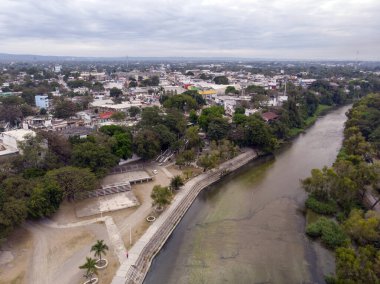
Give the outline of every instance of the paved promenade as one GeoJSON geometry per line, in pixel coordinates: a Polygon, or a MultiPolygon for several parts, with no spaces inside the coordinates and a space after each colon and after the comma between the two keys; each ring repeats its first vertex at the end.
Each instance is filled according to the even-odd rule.
{"type": "Polygon", "coordinates": [[[152,261],[154,257],[159,251],[191,205],[201,190],[219,180],[224,175],[241,167],[257,157],[257,153],[251,149],[246,149],[245,152],[221,165],[216,169],[211,170],[196,177],[187,182],[175,197],[172,203],[157,219],[148,229],[129,251],[128,255],[121,264],[111,284],[120,284],[129,283],[133,284],[142,283],[150,267],[152,261]]]}

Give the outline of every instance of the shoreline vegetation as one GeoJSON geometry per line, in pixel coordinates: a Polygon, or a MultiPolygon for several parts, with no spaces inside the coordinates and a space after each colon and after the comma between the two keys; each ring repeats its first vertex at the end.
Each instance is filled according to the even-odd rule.
{"type": "Polygon", "coordinates": [[[293,128],[289,130],[289,140],[296,138],[296,137],[314,124],[320,116],[324,116],[325,115],[329,112],[335,109],[344,106],[342,105],[325,105],[319,104],[314,114],[306,119],[304,122],[304,127],[300,128],[293,128]]]}
{"type": "Polygon", "coordinates": [[[300,182],[309,195],[305,203],[306,211],[306,234],[313,239],[319,240],[329,249],[335,252],[336,264],[336,270],[334,275],[326,275],[325,279],[327,284],[350,283],[380,283],[380,212],[376,205],[379,201],[378,194],[380,187],[380,165],[379,161],[380,147],[380,92],[366,96],[355,102],[347,114],[348,119],[345,124],[343,144],[334,164],[331,168],[325,167],[321,169],[312,169],[311,176],[300,182]],[[368,202],[368,196],[372,197],[373,203],[368,202]]]}

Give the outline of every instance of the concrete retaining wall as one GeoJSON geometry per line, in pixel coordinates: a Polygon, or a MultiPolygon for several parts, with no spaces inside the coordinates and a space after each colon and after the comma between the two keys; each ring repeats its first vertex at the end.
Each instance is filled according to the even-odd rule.
{"type": "Polygon", "coordinates": [[[202,189],[203,189],[221,179],[224,175],[241,167],[257,157],[257,153],[251,149],[247,149],[246,151],[233,159],[224,163],[217,168],[202,174],[194,178],[184,185],[180,191],[175,197],[172,203],[148,229],[140,239],[135,244],[131,249],[128,256],[119,268],[111,284],[120,284],[129,283],[133,284],[142,283],[150,267],[152,261],[155,256],[160,250],[173,231],[202,189]]]}

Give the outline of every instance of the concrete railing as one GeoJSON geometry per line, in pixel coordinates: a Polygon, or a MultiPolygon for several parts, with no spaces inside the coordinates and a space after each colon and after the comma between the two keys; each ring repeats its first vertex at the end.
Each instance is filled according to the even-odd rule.
{"type": "Polygon", "coordinates": [[[221,179],[226,173],[234,171],[257,157],[256,151],[249,149],[235,158],[224,163],[217,168],[198,176],[186,183],[182,190],[177,194],[172,203],[165,211],[149,228],[141,238],[136,243],[132,248],[129,253],[131,257],[122,263],[117,273],[112,282],[114,284],[129,283],[133,284],[142,283],[150,267],[152,261],[155,256],[160,250],[166,241],[200,192],[203,189],[221,179]]]}

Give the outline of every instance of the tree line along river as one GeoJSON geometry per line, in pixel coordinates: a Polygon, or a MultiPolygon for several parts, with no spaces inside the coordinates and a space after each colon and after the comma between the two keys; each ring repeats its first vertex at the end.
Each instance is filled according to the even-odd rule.
{"type": "Polygon", "coordinates": [[[317,121],[314,125],[288,145],[284,147],[273,157],[265,157],[253,162],[202,192],[195,201],[160,252],[154,260],[144,283],[148,284],[181,283],[324,283],[323,274],[335,271],[333,254],[318,244],[308,239],[304,233],[305,221],[302,211],[306,195],[300,186],[300,180],[308,176],[312,168],[320,168],[333,163],[341,146],[346,112],[351,106],[345,106],[331,112],[317,121]]]}

